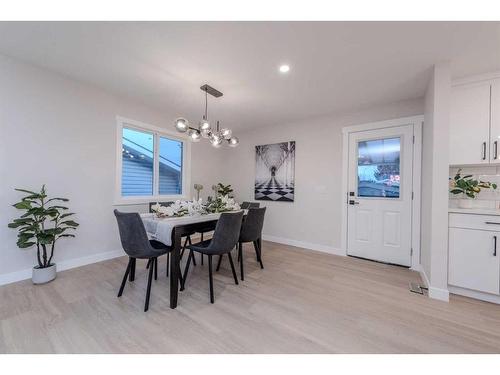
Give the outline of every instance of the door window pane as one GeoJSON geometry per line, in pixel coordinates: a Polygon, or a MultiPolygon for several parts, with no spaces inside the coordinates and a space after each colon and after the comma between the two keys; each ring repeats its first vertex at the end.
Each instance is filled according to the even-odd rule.
{"type": "Polygon", "coordinates": [[[159,147],[159,194],[161,195],[182,194],[182,166],[183,144],[181,141],[174,140],[160,136],[159,147]]]}
{"type": "Polygon", "coordinates": [[[121,185],[122,196],[148,196],[153,194],[153,181],[154,137],[152,133],[145,132],[127,128],[124,127],[122,133],[122,187],[121,185]]]}
{"type": "Polygon", "coordinates": [[[400,194],[400,145],[401,139],[399,138],[391,138],[358,142],[358,197],[374,197],[399,198],[400,194]]]}

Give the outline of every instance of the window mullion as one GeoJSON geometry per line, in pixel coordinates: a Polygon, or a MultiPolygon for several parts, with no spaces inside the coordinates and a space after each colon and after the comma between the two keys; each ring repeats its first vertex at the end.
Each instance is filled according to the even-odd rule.
{"type": "Polygon", "coordinates": [[[159,194],[159,137],[158,133],[154,133],[154,140],[153,147],[154,153],[153,164],[154,162],[153,169],[153,196],[158,196],[159,194]]]}

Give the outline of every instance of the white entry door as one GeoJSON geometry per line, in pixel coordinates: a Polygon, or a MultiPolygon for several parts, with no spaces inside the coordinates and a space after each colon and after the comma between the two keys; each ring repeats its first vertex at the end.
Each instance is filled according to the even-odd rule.
{"type": "Polygon", "coordinates": [[[348,190],[347,202],[348,206],[348,232],[347,251],[348,255],[405,266],[411,266],[412,208],[413,152],[413,124],[401,126],[349,133],[348,190]]]}

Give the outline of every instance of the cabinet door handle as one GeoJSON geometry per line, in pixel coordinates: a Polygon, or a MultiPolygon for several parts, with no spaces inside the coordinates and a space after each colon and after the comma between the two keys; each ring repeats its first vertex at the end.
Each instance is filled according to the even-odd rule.
{"type": "Polygon", "coordinates": [[[493,236],[494,241],[494,245],[493,256],[497,256],[497,236],[495,236],[497,235],[493,236]]]}
{"type": "Polygon", "coordinates": [[[485,224],[494,225],[500,225],[500,223],[498,222],[496,222],[486,221],[485,224]]]}
{"type": "Polygon", "coordinates": [[[493,145],[494,151],[494,157],[492,157],[496,160],[498,157],[497,148],[498,150],[498,141],[494,141],[493,145]]]}
{"type": "Polygon", "coordinates": [[[483,142],[482,145],[482,160],[486,160],[486,142],[483,142]]]}

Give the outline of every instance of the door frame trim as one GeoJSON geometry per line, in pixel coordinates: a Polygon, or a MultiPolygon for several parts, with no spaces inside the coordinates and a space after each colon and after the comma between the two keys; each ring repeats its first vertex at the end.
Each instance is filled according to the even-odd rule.
{"type": "Polygon", "coordinates": [[[389,128],[413,124],[413,134],[415,138],[413,149],[413,155],[412,159],[413,167],[412,185],[413,197],[412,203],[411,246],[413,250],[410,269],[419,271],[420,257],[420,236],[421,214],[421,178],[422,128],[424,120],[424,115],[418,115],[362,124],[342,128],[342,174],[341,205],[342,209],[341,232],[341,248],[345,255],[347,255],[348,220],[348,209],[347,205],[348,193],[348,175],[349,135],[356,132],[389,128]]]}

